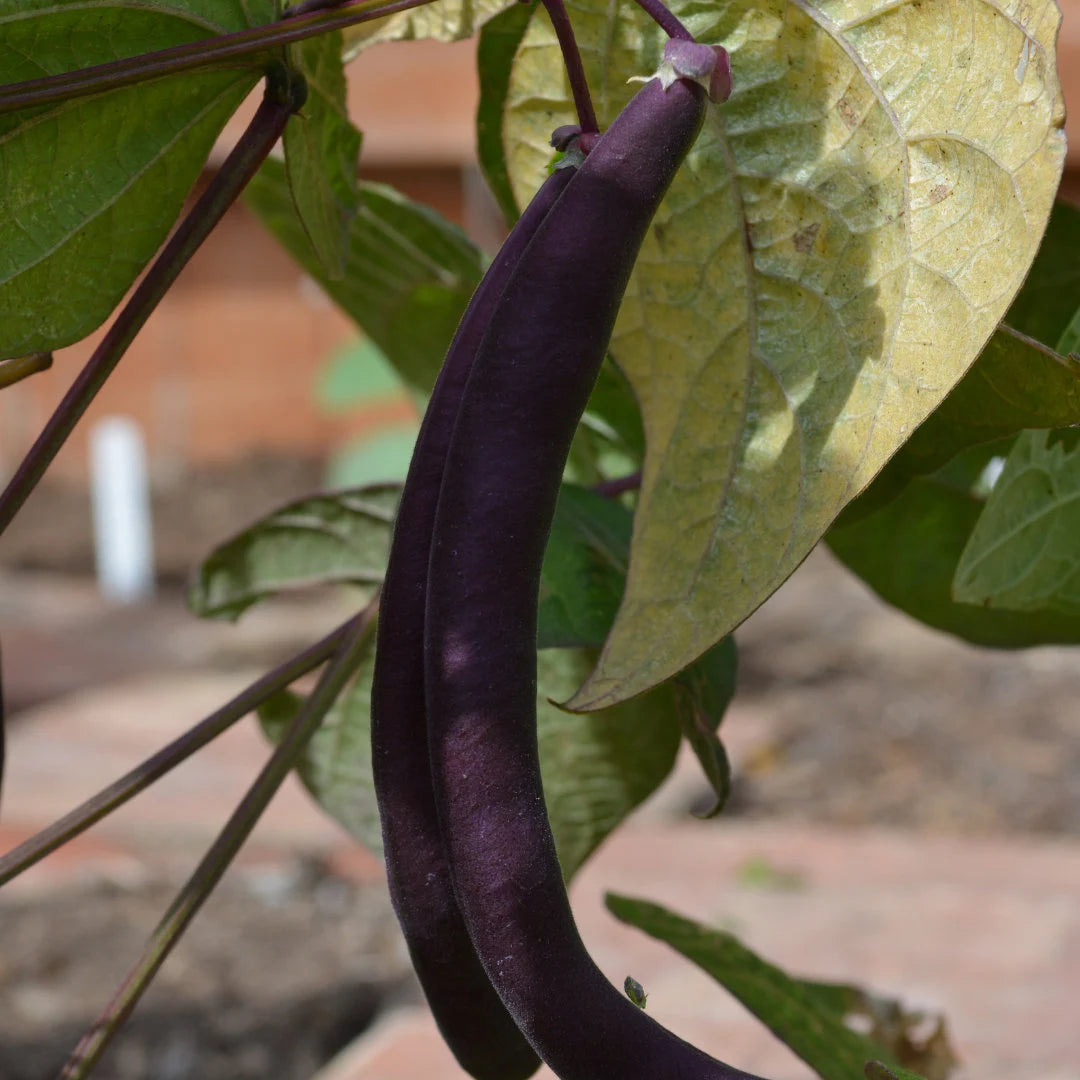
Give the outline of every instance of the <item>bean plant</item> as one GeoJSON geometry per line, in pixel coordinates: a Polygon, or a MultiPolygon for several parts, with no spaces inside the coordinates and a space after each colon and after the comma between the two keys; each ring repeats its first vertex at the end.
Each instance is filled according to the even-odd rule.
{"type": "MultiPolygon", "coordinates": [[[[0,531],[9,524],[193,253],[239,197],[379,349],[427,408],[407,479],[295,499],[216,547],[196,570],[186,599],[201,617],[234,620],[271,595],[335,582],[359,596],[356,615],[0,861],[2,885],[127,801],[252,711],[274,750],[59,1076],[88,1077],[290,771],[358,841],[385,856],[392,900],[424,992],[449,1047],[475,1080],[522,1080],[544,1062],[563,1080],[747,1077],[656,1024],[632,975],[617,990],[593,963],[575,929],[565,885],[617,825],[665,781],[685,740],[723,810],[732,780],[719,726],[736,687],[734,631],[821,542],[885,600],[930,626],[984,647],[1013,648],[1080,641],[1078,529],[1080,386],[1080,213],[1054,199],[1064,161],[1063,106],[1053,57],[1061,14],[1051,1],[892,4],[883,0],[529,0],[301,0],[7,0],[0,13],[0,386],[35,376],[58,350],[112,323],[0,495],[0,531]],[[511,231],[492,261],[432,210],[357,177],[362,138],[345,113],[346,68],[376,42],[477,38],[477,157],[511,231]],[[185,202],[228,118],[260,82],[263,102],[210,183],[181,218],[185,202]],[[291,684],[318,669],[314,690],[300,695],[291,684]]],[[[727,934],[636,897],[608,895],[610,913],[677,949],[735,995],[826,1080],[945,1077],[941,1031],[920,1045],[898,1005],[857,987],[794,979],[727,934]]]]}

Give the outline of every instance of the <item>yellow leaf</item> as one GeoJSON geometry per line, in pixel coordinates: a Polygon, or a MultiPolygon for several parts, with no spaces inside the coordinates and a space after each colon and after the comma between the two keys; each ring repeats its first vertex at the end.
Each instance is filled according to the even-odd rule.
{"type": "MultiPolygon", "coordinates": [[[[734,90],[727,104],[712,109],[704,132],[656,218],[623,304],[611,348],[643,404],[647,453],[624,601],[596,670],[569,705],[576,709],[598,709],[641,692],[677,672],[743,620],[799,565],[846,502],[858,494],[973,362],[1023,280],[1048,218],[1064,160],[1063,106],[1053,58],[1060,11],[1046,0],[994,5],[983,0],[823,0],[722,0],[674,5],[700,41],[724,45],[731,52],[734,90]]],[[[523,203],[543,178],[550,129],[574,118],[550,23],[537,17],[518,52],[507,104],[505,146],[514,192],[523,203]]],[[[602,122],[608,122],[633,91],[626,78],[654,71],[664,40],[631,4],[576,0],[570,8],[602,122]]]]}

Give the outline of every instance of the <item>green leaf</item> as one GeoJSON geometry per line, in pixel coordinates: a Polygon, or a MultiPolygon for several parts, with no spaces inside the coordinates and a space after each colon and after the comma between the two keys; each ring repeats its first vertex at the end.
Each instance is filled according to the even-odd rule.
{"type": "MultiPolygon", "coordinates": [[[[606,836],[661,783],[673,766],[679,739],[678,729],[651,695],[617,709],[582,717],[563,712],[547,700],[569,694],[592,664],[593,656],[581,650],[545,650],[539,654],[538,734],[545,796],[564,876],[568,881],[606,836]]],[[[370,653],[347,691],[343,693],[307,747],[297,766],[299,777],[322,808],[370,850],[381,852],[381,836],[371,770],[370,747],[370,699],[373,664],[370,653]]],[[[279,741],[305,700],[289,691],[275,696],[259,712],[261,727],[272,741],[279,741]]]]}
{"type": "MultiPolygon", "coordinates": [[[[266,57],[255,57],[230,67],[154,81],[101,94],[0,116],[0,184],[5,209],[0,218],[0,359],[47,351],[80,340],[103,322],[166,237],[226,121],[260,77],[266,57]]],[[[14,0],[0,14],[0,84],[60,73],[193,41],[273,19],[271,0],[213,0],[204,3],[121,0],[14,0]]]]}
{"type": "MultiPolygon", "coordinates": [[[[731,53],[734,91],[727,104],[711,109],[700,139],[660,210],[629,286],[610,347],[642,405],[648,446],[625,599],[596,671],[571,704],[590,709],[628,698],[683,668],[754,610],[800,563],[846,503],[862,490],[965,372],[996,328],[1025,276],[1049,216],[1063,163],[1062,100],[1052,62],[1059,12],[1048,0],[1038,0],[1018,17],[985,0],[967,6],[727,0],[705,6],[681,0],[673,5],[699,40],[725,45],[731,53]]],[[[538,187],[546,171],[550,130],[573,116],[551,23],[538,16],[522,40],[507,96],[504,137],[507,165],[518,202],[538,187]]],[[[634,90],[624,80],[654,71],[663,39],[638,11],[581,0],[572,13],[598,112],[606,124],[634,90]]]]}
{"type": "Polygon", "coordinates": [[[608,633],[622,594],[632,523],[631,512],[618,503],[581,487],[564,483],[561,490],[541,573],[538,648],[580,646],[599,647],[608,633]]]}
{"type": "Polygon", "coordinates": [[[878,1061],[871,1061],[865,1066],[864,1073],[866,1080],[924,1080],[924,1078],[910,1071],[896,1067],[889,1067],[878,1061]]]}
{"type": "MultiPolygon", "coordinates": [[[[352,836],[376,854],[382,853],[382,838],[372,776],[369,716],[375,640],[374,619],[368,631],[367,649],[354,677],[341,693],[304,749],[294,767],[298,777],[320,807],[352,836]]],[[[305,698],[289,690],[275,695],[259,708],[258,716],[263,732],[272,743],[278,744],[305,703],[305,698]]]]}
{"type": "Polygon", "coordinates": [[[1028,431],[1018,436],[957,565],[953,589],[956,601],[1019,612],[1054,612],[1080,622],[1080,449],[1075,431],[1065,442],[1045,431],[1028,431]]]}
{"type": "Polygon", "coordinates": [[[594,650],[544,649],[538,653],[538,736],[545,800],[564,878],[567,882],[609,834],[664,781],[674,765],[680,740],[671,688],[664,687],[614,708],[583,715],[568,713],[551,703],[569,697],[596,660],[594,650]]]}
{"type": "Polygon", "coordinates": [[[1003,325],[993,336],[975,364],[934,413],[919,428],[891,462],[912,475],[924,475],[937,470],[962,450],[1031,428],[1067,426],[1080,421],[1080,361],[1064,357],[1003,325]]]}
{"type": "Polygon", "coordinates": [[[381,584],[388,554],[393,519],[400,492],[399,485],[380,485],[331,495],[307,497],[290,502],[232,538],[217,546],[200,566],[187,594],[188,608],[201,617],[233,620],[260,600],[282,591],[335,582],[374,586],[381,584]]]}
{"type": "Polygon", "coordinates": [[[984,508],[984,498],[972,492],[973,480],[999,449],[993,445],[970,451],[971,467],[959,483],[950,478],[948,468],[930,477],[915,479],[892,503],[849,524],[837,525],[826,536],[832,552],[887,602],[928,625],[982,646],[1020,648],[1044,644],[1074,644],[1080,642],[1080,619],[1053,611],[1009,612],[954,601],[951,589],[959,561],[984,508]]]}
{"type": "Polygon", "coordinates": [[[360,208],[350,227],[348,256],[343,279],[330,280],[313,250],[289,196],[284,167],[277,161],[266,161],[245,194],[249,205],[289,252],[382,351],[405,381],[425,394],[429,392],[461,316],[482,274],[482,256],[460,231],[431,210],[380,184],[360,183],[360,208]]]}
{"type": "Polygon", "coordinates": [[[290,47],[291,62],[307,79],[308,97],[302,110],[289,121],[283,137],[286,173],[296,210],[312,248],[329,280],[344,277],[349,243],[349,226],[358,209],[357,167],[362,135],[348,120],[341,33],[334,33],[308,39],[290,47]]]}
{"type": "Polygon", "coordinates": [[[1080,310],[1080,209],[1059,200],[1054,206],[1042,243],[1025,282],[1006,315],[1006,322],[1017,330],[1058,351],[1070,351],[1074,346],[1062,345],[1062,337],[1080,310]]]}
{"type": "Polygon", "coordinates": [[[731,765],[725,748],[716,731],[734,695],[737,664],[737,652],[734,639],[729,635],[673,679],[670,684],[676,696],[677,713],[683,734],[697,758],[716,798],[713,807],[701,816],[707,818],[714,817],[724,809],[731,792],[731,765]]]}
{"type": "Polygon", "coordinates": [[[646,901],[608,893],[605,904],[616,917],[674,948],[721,984],[825,1080],[862,1080],[867,1061],[888,1056],[882,1046],[845,1025],[845,996],[836,994],[835,988],[794,979],[741,944],[734,935],[685,919],[658,905],[646,901]]]}
{"type": "Polygon", "coordinates": [[[345,31],[346,59],[350,58],[369,45],[384,41],[430,39],[446,42],[451,42],[473,37],[487,21],[518,0],[440,0],[440,2],[423,6],[352,27],[345,31]]]}
{"type": "Polygon", "coordinates": [[[388,481],[403,481],[407,473],[417,435],[417,426],[414,421],[383,427],[366,436],[359,437],[334,454],[327,473],[327,484],[333,488],[348,488],[388,481]]]}
{"type": "Polygon", "coordinates": [[[480,31],[477,56],[480,92],[476,121],[478,159],[483,174],[507,222],[513,225],[520,213],[510,182],[503,149],[504,112],[515,53],[538,5],[514,3],[503,12],[488,21],[480,31]]]}
{"type": "Polygon", "coordinates": [[[388,399],[402,398],[404,391],[403,384],[379,348],[370,341],[364,339],[352,342],[336,351],[319,374],[316,390],[316,399],[320,407],[332,412],[339,413],[388,399]]]}

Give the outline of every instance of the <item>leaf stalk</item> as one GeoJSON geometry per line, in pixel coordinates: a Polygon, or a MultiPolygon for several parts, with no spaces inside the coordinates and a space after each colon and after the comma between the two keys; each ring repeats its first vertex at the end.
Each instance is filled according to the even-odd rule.
{"type": "Polygon", "coordinates": [[[323,33],[337,30],[423,5],[432,0],[360,0],[252,28],[59,74],[13,84],[0,88],[0,113],[44,105],[110,90],[196,69],[217,66],[323,33]]]}
{"type": "Polygon", "coordinates": [[[0,496],[0,532],[4,531],[29,496],[138,333],[188,261],[238,197],[280,137],[289,118],[296,108],[300,84],[294,83],[283,90],[280,81],[268,80],[267,92],[252,121],[193,208],[181,222],[47,422],[0,496]]]}
{"type": "Polygon", "coordinates": [[[58,1080],[85,1080],[142,996],[152,980],[253,829],[265,809],[353,673],[370,644],[371,630],[377,608],[376,599],[347,624],[333,657],[304,706],[214,842],[155,928],[140,957],[128,972],[114,996],[80,1042],[59,1075],[58,1080]]]}
{"type": "Polygon", "coordinates": [[[331,657],[344,637],[349,624],[344,624],[304,651],[281,664],[250,685],[223,706],[101,791],[0,858],[0,887],[123,805],[187,759],[269,698],[331,657]]]}

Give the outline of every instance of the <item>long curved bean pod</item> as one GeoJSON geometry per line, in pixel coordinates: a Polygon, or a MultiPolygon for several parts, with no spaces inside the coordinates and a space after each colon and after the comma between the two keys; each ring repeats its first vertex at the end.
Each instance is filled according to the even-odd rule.
{"type": "Polygon", "coordinates": [[[477,288],[450,347],[424,417],[399,506],[380,606],[372,697],[372,751],[375,788],[379,804],[390,892],[415,968],[441,1032],[463,1068],[479,1080],[521,1080],[534,1072],[540,1061],[507,1012],[477,958],[454,895],[436,813],[428,756],[423,678],[423,629],[430,544],[445,458],[468,372],[487,325],[517,261],[574,172],[570,168],[553,172],[530,203],[477,288]]]}
{"type": "Polygon", "coordinates": [[[707,99],[701,86],[679,77],[665,90],[658,78],[648,82],[597,142],[517,265],[474,361],[449,451],[439,500],[429,574],[425,649],[430,748],[437,803],[457,894],[477,952],[507,1007],[542,1058],[564,1080],[731,1080],[748,1075],[716,1061],[663,1028],[624,997],[593,963],[579,937],[567,899],[545,810],[536,742],[536,620],[540,567],[568,448],[604,354],[623,292],[648,225],[703,122],[707,99]]]}

